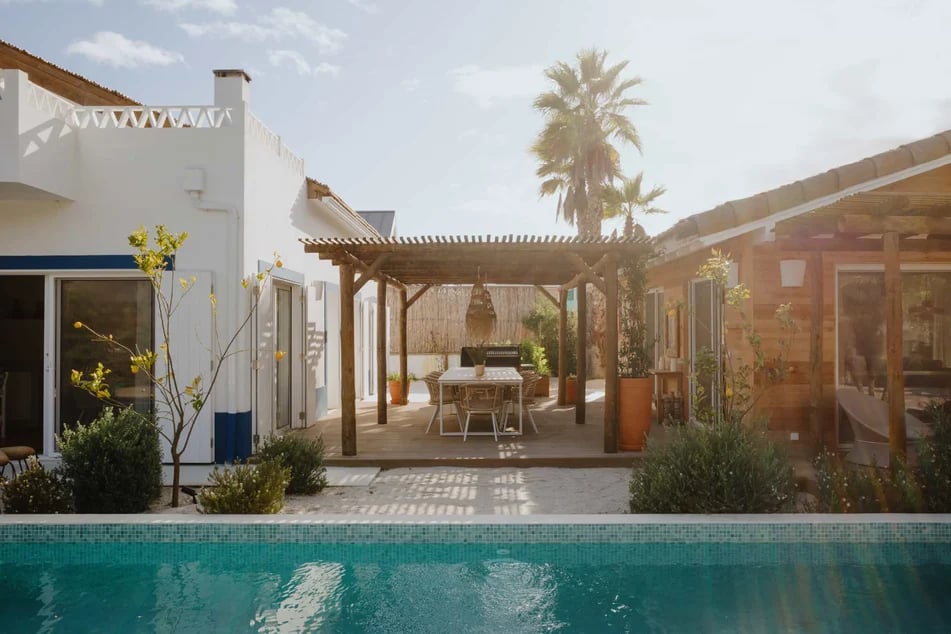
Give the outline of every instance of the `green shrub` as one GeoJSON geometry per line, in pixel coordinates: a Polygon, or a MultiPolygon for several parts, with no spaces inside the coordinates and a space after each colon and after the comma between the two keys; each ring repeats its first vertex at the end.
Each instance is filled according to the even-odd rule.
{"type": "Polygon", "coordinates": [[[898,462],[893,469],[881,469],[875,467],[849,464],[835,454],[824,450],[815,460],[817,488],[815,511],[827,513],[841,513],[920,512],[924,510],[924,502],[916,473],[903,462],[898,462]]]}
{"type": "Polygon", "coordinates": [[[550,376],[551,372],[547,358],[545,348],[532,340],[526,339],[521,342],[520,347],[520,359],[522,364],[530,364],[534,366],[536,372],[540,375],[550,376]]]}
{"type": "Polygon", "coordinates": [[[290,469],[290,479],[285,492],[289,494],[312,494],[320,492],[327,486],[326,469],[323,465],[324,444],[321,438],[310,440],[297,436],[287,435],[280,437],[272,437],[266,441],[258,455],[264,461],[275,461],[290,469]]]}
{"type": "Polygon", "coordinates": [[[784,449],[768,440],[763,431],[745,424],[726,422],[718,425],[675,428],[663,444],[648,440],[648,450],[641,467],[635,467],[630,484],[630,505],[632,513],[771,513],[792,510],[795,503],[795,487],[792,466],[784,449]]]}
{"type": "Polygon", "coordinates": [[[115,413],[112,408],[105,408],[100,416],[87,426],[79,424],[73,429],[65,429],[59,440],[63,472],[73,491],[76,510],[80,513],[143,513],[161,493],[162,479],[161,453],[158,428],[153,418],[127,408],[115,413]]]}
{"type": "MultiPolygon", "coordinates": [[[[531,313],[522,319],[522,325],[535,334],[537,342],[545,352],[548,365],[552,375],[557,375],[559,364],[558,348],[559,334],[559,312],[549,300],[539,297],[531,313]]],[[[567,332],[567,375],[574,375],[577,371],[577,348],[576,343],[577,321],[574,313],[569,312],[567,332]]]]}
{"type": "Polygon", "coordinates": [[[72,512],[72,497],[67,483],[56,470],[46,471],[33,456],[28,459],[28,469],[12,480],[7,482],[0,481],[4,512],[12,514],[62,514],[72,512]]]}
{"type": "Polygon", "coordinates": [[[923,418],[932,425],[934,435],[921,443],[918,450],[919,470],[919,480],[923,493],[927,510],[934,513],[951,513],[951,403],[942,403],[934,402],[927,407],[923,418]]]}
{"type": "Polygon", "coordinates": [[[219,470],[217,466],[209,478],[209,487],[203,488],[197,497],[201,513],[216,514],[275,514],[280,512],[284,504],[284,493],[290,478],[290,469],[277,462],[263,461],[256,465],[236,464],[232,469],[219,470]]]}

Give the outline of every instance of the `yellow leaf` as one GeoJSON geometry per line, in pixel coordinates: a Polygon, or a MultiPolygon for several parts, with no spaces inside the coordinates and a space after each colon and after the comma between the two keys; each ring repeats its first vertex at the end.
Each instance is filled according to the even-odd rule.
{"type": "Polygon", "coordinates": [[[241,284],[243,288],[248,288],[249,284],[249,280],[246,278],[242,280],[241,284]]]}
{"type": "Polygon", "coordinates": [[[136,365],[132,365],[130,368],[131,373],[134,375],[138,373],[139,369],[140,368],[136,365]]]}
{"type": "Polygon", "coordinates": [[[83,325],[81,321],[78,321],[74,322],[73,326],[75,329],[79,329],[83,327],[83,325]]]}
{"type": "Polygon", "coordinates": [[[279,361],[283,359],[286,353],[283,351],[279,350],[275,352],[275,358],[278,362],[279,361]]]}
{"type": "Polygon", "coordinates": [[[278,268],[282,268],[283,266],[283,264],[281,260],[279,258],[277,261],[276,259],[275,266],[278,268]]]}

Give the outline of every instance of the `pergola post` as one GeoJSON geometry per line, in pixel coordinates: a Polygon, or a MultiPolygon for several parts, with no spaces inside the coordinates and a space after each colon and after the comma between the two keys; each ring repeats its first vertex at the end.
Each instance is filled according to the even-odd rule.
{"type": "Polygon", "coordinates": [[[578,312],[577,327],[577,367],[575,417],[576,424],[585,424],[585,416],[586,375],[587,345],[587,321],[586,280],[581,280],[577,287],[577,308],[578,312]]]}
{"type": "Polygon", "coordinates": [[[401,381],[401,404],[408,404],[408,364],[407,341],[407,315],[408,307],[406,286],[399,288],[399,326],[400,348],[400,357],[399,361],[401,381]]]}
{"type": "Polygon", "coordinates": [[[341,330],[341,430],[342,452],[346,457],[356,455],[356,400],[355,377],[354,294],[354,267],[350,264],[344,263],[339,266],[340,284],[341,330]]]}
{"type": "Polygon", "coordinates": [[[817,452],[825,444],[822,434],[820,410],[821,406],[823,386],[823,363],[822,354],[824,294],[823,287],[822,252],[815,252],[810,255],[808,264],[810,271],[810,287],[811,303],[810,326],[810,350],[809,354],[810,364],[809,421],[809,426],[814,436],[814,446],[817,452]]]}
{"type": "Polygon", "coordinates": [[[888,392],[889,410],[889,449],[890,467],[895,468],[897,458],[904,459],[906,454],[906,436],[904,390],[903,353],[902,336],[903,332],[902,305],[902,286],[900,266],[899,234],[893,230],[883,234],[885,271],[886,337],[886,364],[887,378],[886,387],[888,392]]]}
{"type": "Polygon", "coordinates": [[[387,424],[387,382],[386,378],[387,370],[387,339],[386,316],[386,295],[387,285],[385,281],[378,279],[377,284],[376,358],[377,362],[376,377],[377,401],[377,424],[387,424]]]}
{"type": "Polygon", "coordinates": [[[604,453],[618,453],[618,416],[617,412],[618,398],[618,285],[617,260],[615,254],[609,254],[604,266],[603,274],[604,278],[606,311],[605,324],[605,379],[604,402],[604,453]]]}
{"type": "Polygon", "coordinates": [[[565,405],[566,395],[565,396],[568,363],[567,338],[567,299],[568,291],[564,289],[559,289],[559,320],[558,343],[558,381],[557,404],[561,406],[565,405]]]}

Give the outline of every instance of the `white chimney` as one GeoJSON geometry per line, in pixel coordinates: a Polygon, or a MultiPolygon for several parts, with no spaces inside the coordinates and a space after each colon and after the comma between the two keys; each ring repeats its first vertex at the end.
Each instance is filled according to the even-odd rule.
{"type": "Polygon", "coordinates": [[[219,69],[213,71],[215,77],[214,94],[214,105],[221,107],[237,107],[249,103],[249,86],[251,79],[247,73],[240,69],[219,69]]]}

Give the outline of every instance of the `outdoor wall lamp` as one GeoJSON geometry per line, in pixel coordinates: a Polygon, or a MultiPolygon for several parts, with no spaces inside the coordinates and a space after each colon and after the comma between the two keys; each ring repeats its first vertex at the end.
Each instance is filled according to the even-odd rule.
{"type": "Polygon", "coordinates": [[[780,260],[781,287],[802,287],[804,280],[806,264],[806,260],[797,259],[795,260],[780,260]]]}

